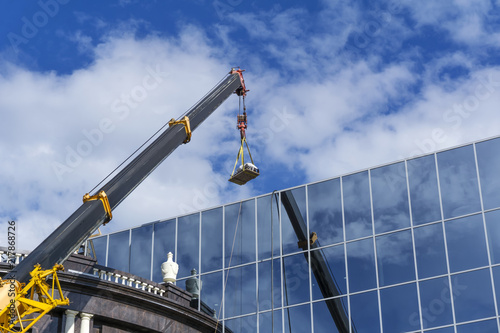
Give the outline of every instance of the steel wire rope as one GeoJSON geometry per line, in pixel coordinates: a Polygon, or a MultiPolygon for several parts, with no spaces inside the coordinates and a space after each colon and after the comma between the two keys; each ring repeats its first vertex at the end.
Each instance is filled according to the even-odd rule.
{"type": "MultiPolygon", "coordinates": [[[[151,136],[131,154],[121,163],[112,171],[98,183],[95,187],[91,189],[88,193],[91,193],[105,181],[120,168],[124,164],[142,148],[148,143],[161,131],[170,123],[167,122],[151,136]]],[[[194,110],[195,106],[197,105],[208,96],[212,94],[216,87],[220,85],[222,82],[228,78],[228,75],[222,79],[207,93],[194,104],[177,119],[179,119],[183,117],[190,112],[194,110]]]]}
{"type": "Polygon", "coordinates": [[[240,204],[238,216],[235,229],[235,234],[234,232],[232,247],[228,265],[226,277],[224,282],[223,289],[222,298],[219,307],[219,312],[217,316],[217,321],[215,329],[215,332],[217,332],[218,325],[222,308],[222,304],[224,300],[224,297],[230,270],[231,264],[236,238],[242,207],[242,202],[240,202],[240,204]]]}

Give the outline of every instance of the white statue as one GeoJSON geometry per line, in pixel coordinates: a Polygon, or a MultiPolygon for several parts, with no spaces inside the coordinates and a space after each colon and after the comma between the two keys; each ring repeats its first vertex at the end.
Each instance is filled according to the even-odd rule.
{"type": "Polygon", "coordinates": [[[177,263],[173,262],[173,255],[170,251],[167,255],[167,261],[162,263],[161,268],[162,273],[163,277],[163,281],[166,283],[175,283],[177,274],[178,274],[179,266],[177,263]]]}

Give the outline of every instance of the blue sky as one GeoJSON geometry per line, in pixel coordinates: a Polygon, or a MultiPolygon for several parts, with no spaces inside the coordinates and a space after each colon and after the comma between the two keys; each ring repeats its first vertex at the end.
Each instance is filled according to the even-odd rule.
{"type": "Polygon", "coordinates": [[[246,69],[245,80],[250,91],[247,100],[249,116],[248,140],[256,163],[263,175],[242,188],[227,182],[239,144],[235,122],[238,106],[236,95],[229,99],[194,133],[192,142],[177,149],[114,213],[114,219],[103,232],[109,232],[303,184],[473,141],[499,135],[500,69],[500,0],[407,1],[255,1],[229,0],[165,1],[109,1],[44,0],[28,2],[13,1],[0,4],[0,109],[3,127],[0,136],[0,225],[16,218],[20,229],[20,247],[30,250],[81,204],[80,198],[171,117],[178,117],[219,81],[234,65],[246,69]]]}

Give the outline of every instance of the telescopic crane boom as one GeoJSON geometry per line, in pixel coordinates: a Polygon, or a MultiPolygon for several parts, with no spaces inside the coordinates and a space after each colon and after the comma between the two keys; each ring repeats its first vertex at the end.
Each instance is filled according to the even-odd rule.
{"type": "MultiPolygon", "coordinates": [[[[171,119],[168,128],[115,176],[92,195],[84,195],[84,203],[20,263],[16,266],[4,277],[4,281],[9,280],[15,280],[19,283],[28,283],[36,269],[52,269],[56,271],[75,250],[103,224],[107,223],[112,217],[111,212],[158,166],[181,144],[189,142],[192,132],[224,102],[231,94],[235,93],[240,96],[246,92],[242,74],[242,70],[233,68],[219,83],[178,120],[171,119]]],[[[0,314],[6,315],[4,310],[0,314]]]]}

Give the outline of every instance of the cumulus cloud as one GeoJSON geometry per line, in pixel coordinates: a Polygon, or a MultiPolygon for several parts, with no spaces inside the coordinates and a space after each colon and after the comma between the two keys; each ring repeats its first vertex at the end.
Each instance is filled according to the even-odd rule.
{"type": "Polygon", "coordinates": [[[254,158],[262,173],[259,179],[244,187],[235,187],[227,182],[239,144],[239,135],[235,128],[235,115],[239,104],[234,95],[194,133],[191,143],[179,147],[113,214],[115,219],[103,229],[106,233],[270,192],[278,184],[286,187],[299,184],[292,181],[315,181],[498,134],[500,87],[500,68],[482,63],[478,52],[471,56],[463,49],[428,55],[419,44],[402,49],[402,45],[415,38],[422,26],[442,26],[453,32],[453,39],[472,47],[480,41],[494,45],[486,36],[490,3],[466,1],[452,3],[457,17],[448,16],[449,4],[409,3],[397,8],[385,5],[362,14],[360,8],[345,5],[343,1],[325,1],[320,13],[311,13],[301,7],[281,11],[276,7],[266,14],[235,14],[207,29],[215,33],[212,37],[196,26],[183,26],[178,35],[160,37],[154,33],[138,39],[127,29],[115,29],[98,40],[90,40],[83,34],[69,33],[93,59],[90,65],[62,75],[54,72],[35,72],[5,61],[0,70],[0,106],[3,123],[0,144],[0,177],[4,190],[0,192],[0,224],[15,218],[23,235],[22,247],[32,249],[80,205],[82,195],[93,187],[170,118],[177,118],[220,80],[235,62],[247,70],[245,77],[250,92],[247,99],[249,118],[248,135],[254,158]],[[467,34],[453,29],[463,23],[462,17],[476,27],[467,34]],[[251,47],[245,44],[246,38],[254,40],[251,47]],[[410,26],[410,17],[417,21],[415,27],[410,26]],[[285,171],[292,171],[291,181],[285,171]]]}

